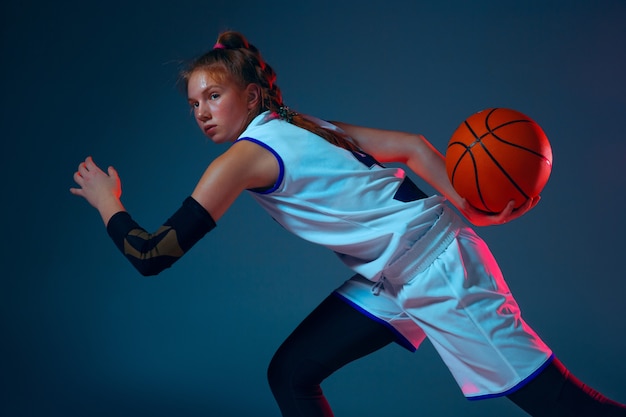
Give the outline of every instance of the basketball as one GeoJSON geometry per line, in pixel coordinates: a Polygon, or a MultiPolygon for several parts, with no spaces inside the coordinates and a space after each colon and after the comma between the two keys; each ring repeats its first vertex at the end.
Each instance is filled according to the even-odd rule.
{"type": "Polygon", "coordinates": [[[551,146],[542,128],[532,119],[518,111],[502,108],[490,108],[471,115],[455,130],[447,146],[445,160],[447,174],[455,190],[475,208],[490,213],[500,213],[511,199],[515,201],[515,208],[519,208],[528,200],[539,195],[546,184],[550,175],[552,166],[552,153],[551,146]]]}

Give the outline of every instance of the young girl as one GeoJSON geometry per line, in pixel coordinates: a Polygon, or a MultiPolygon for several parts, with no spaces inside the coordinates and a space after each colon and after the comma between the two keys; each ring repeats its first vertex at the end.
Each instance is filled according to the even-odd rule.
{"type": "Polygon", "coordinates": [[[191,194],[157,232],[150,234],[133,221],[122,205],[120,178],[111,166],[105,174],[89,156],[73,175],[78,187],[70,191],[88,200],[99,212],[114,243],[143,275],[153,275],[170,266],[211,230],[240,193],[246,189],[273,218],[296,235],[332,249],[356,274],[319,305],[296,329],[276,352],[268,371],[271,389],[284,416],[332,416],[331,410],[320,389],[320,382],[345,364],[396,341],[412,351],[428,336],[469,400],[505,395],[532,416],[626,416],[626,407],[608,399],[574,378],[525,322],[487,246],[448,205],[447,200],[475,226],[501,224],[521,216],[537,203],[536,199],[513,211],[512,201],[502,213],[489,216],[470,207],[455,191],[447,179],[443,157],[420,135],[327,122],[293,112],[283,104],[273,69],[264,62],[258,50],[237,32],[222,33],[213,49],[194,61],[183,74],[189,101],[200,129],[215,143],[231,143],[230,147],[209,165],[191,194]],[[382,162],[402,162],[442,194],[428,197],[400,169],[383,167],[382,162]]]}

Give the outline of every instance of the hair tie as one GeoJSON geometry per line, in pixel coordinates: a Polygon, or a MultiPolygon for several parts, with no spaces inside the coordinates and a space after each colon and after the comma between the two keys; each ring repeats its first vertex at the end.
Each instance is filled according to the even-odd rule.
{"type": "Polygon", "coordinates": [[[298,113],[292,110],[288,107],[283,105],[279,107],[278,116],[279,114],[280,119],[287,121],[288,123],[292,123],[293,119],[293,117],[298,115],[298,113]]]}
{"type": "Polygon", "coordinates": [[[226,49],[226,46],[221,43],[217,42],[213,47],[213,49],[226,49]]]}

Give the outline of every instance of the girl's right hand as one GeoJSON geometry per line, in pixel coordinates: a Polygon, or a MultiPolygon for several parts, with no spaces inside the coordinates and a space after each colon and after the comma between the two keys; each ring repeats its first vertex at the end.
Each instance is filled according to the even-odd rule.
{"type": "Polygon", "coordinates": [[[513,208],[515,203],[513,200],[509,202],[502,212],[494,214],[484,212],[473,207],[465,200],[463,200],[463,205],[459,209],[466,218],[475,226],[488,226],[504,224],[522,216],[534,207],[539,202],[540,198],[538,195],[537,197],[529,199],[523,205],[516,209],[513,208]]]}

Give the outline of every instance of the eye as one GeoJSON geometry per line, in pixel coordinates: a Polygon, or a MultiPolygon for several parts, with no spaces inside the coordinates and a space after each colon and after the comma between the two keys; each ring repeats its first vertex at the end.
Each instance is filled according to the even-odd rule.
{"type": "Polygon", "coordinates": [[[217,93],[211,93],[209,96],[210,100],[216,100],[221,96],[217,93]]]}

